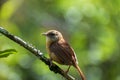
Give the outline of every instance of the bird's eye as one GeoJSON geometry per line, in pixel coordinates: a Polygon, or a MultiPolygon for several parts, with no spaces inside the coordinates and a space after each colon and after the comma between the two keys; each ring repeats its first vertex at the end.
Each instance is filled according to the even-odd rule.
{"type": "Polygon", "coordinates": [[[56,35],[53,33],[48,34],[51,36],[52,36],[56,35]]]}

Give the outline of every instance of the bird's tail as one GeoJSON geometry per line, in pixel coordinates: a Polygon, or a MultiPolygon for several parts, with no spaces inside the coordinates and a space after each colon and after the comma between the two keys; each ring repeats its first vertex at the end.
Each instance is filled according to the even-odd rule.
{"type": "Polygon", "coordinates": [[[78,65],[77,63],[76,66],[75,66],[80,75],[82,79],[82,80],[86,80],[85,76],[82,71],[78,65]]]}

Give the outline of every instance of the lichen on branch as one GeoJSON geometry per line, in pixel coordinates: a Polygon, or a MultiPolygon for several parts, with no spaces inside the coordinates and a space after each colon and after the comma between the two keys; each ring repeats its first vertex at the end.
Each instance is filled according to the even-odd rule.
{"type": "Polygon", "coordinates": [[[27,50],[29,51],[36,56],[43,62],[47,65],[48,65],[50,70],[56,73],[58,73],[68,80],[74,80],[76,79],[71,76],[72,75],[67,74],[65,74],[67,73],[63,71],[60,67],[53,63],[52,62],[52,66],[51,67],[51,63],[49,59],[44,56],[42,52],[34,47],[30,44],[29,44],[22,39],[10,33],[2,27],[0,27],[0,33],[1,33],[7,37],[8,38],[15,42],[26,49],[27,50]]]}

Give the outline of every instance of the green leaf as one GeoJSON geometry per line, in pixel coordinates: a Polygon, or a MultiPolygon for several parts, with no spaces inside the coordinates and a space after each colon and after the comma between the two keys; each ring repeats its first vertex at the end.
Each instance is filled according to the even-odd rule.
{"type": "Polygon", "coordinates": [[[0,52],[0,58],[8,57],[10,54],[13,54],[17,52],[15,49],[9,49],[1,51],[0,52]]]}

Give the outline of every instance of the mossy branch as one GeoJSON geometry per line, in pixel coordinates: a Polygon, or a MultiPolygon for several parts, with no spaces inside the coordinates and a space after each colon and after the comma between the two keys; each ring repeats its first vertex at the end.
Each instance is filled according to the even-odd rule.
{"type": "Polygon", "coordinates": [[[50,60],[43,55],[41,51],[37,49],[30,44],[29,44],[20,38],[10,33],[6,30],[4,28],[0,27],[0,33],[1,33],[7,37],[8,38],[15,42],[29,51],[36,56],[43,62],[50,67],[48,68],[55,73],[58,73],[68,80],[75,80],[75,78],[74,78],[68,74],[65,73],[60,67],[53,63],[52,64],[51,68],[50,65],[51,64],[50,60]]]}

